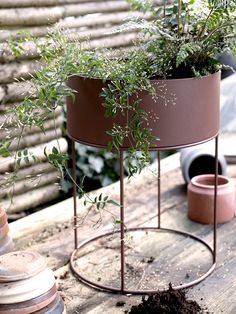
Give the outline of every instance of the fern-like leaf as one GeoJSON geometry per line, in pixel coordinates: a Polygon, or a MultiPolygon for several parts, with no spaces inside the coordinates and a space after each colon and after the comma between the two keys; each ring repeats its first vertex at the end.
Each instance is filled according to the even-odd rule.
{"type": "Polygon", "coordinates": [[[178,67],[183,63],[192,55],[198,51],[202,50],[200,49],[202,48],[198,45],[194,43],[186,43],[181,46],[176,58],[176,67],[178,67]]]}

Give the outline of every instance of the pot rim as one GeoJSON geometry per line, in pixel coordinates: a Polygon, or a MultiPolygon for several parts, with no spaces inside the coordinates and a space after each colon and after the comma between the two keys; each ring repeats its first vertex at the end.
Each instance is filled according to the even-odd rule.
{"type": "MultiPolygon", "coordinates": [[[[202,174],[204,175],[199,175],[192,178],[191,181],[192,184],[197,187],[208,189],[214,189],[215,185],[214,186],[215,174],[202,174]],[[212,182],[210,185],[209,181],[210,182],[212,182]],[[207,183],[206,181],[207,181],[209,182],[207,183]],[[205,180],[205,184],[204,182],[205,180]]],[[[222,175],[218,175],[218,182],[217,187],[219,188],[223,188],[229,186],[230,182],[230,181],[227,177],[222,175]]]]}
{"type": "MultiPolygon", "coordinates": [[[[161,79],[147,78],[151,81],[155,83],[155,82],[172,81],[172,82],[177,81],[181,81],[198,80],[202,80],[202,79],[210,77],[216,75],[220,75],[221,71],[220,69],[219,71],[212,73],[199,77],[195,77],[177,78],[159,78],[161,79]]],[[[112,78],[107,78],[91,77],[83,75],[75,74],[74,74],[70,76],[69,79],[76,76],[85,79],[94,80],[106,82],[109,82],[113,80],[112,78]]]]}

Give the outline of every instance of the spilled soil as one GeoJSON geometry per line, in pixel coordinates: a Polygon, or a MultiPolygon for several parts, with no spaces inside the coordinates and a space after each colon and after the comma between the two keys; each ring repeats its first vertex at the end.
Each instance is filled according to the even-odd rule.
{"type": "Polygon", "coordinates": [[[201,308],[196,301],[187,299],[186,295],[187,291],[183,289],[179,290],[174,290],[170,284],[168,290],[160,291],[154,294],[147,297],[142,297],[142,302],[138,305],[132,306],[132,308],[125,313],[132,314],[178,314],[201,314],[205,313],[211,314],[205,309],[201,308]]]}

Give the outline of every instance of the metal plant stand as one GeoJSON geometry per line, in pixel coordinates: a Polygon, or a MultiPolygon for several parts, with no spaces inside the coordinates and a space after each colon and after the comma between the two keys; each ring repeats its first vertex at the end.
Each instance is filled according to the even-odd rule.
{"type": "MultiPolygon", "coordinates": [[[[173,287],[175,289],[186,288],[194,285],[203,280],[212,273],[215,267],[216,263],[217,221],[216,223],[217,201],[218,169],[218,135],[214,136],[215,142],[215,171],[214,194],[214,212],[213,235],[213,246],[211,246],[201,238],[190,233],[173,229],[163,228],[161,222],[161,175],[160,152],[157,147],[158,163],[158,185],[157,196],[158,200],[157,217],[157,227],[141,227],[125,229],[125,217],[124,194],[124,174],[123,157],[124,149],[120,149],[120,222],[120,231],[115,231],[107,232],[95,237],[93,237],[79,244],[78,242],[77,221],[77,204],[76,200],[77,196],[76,187],[75,183],[76,179],[75,159],[76,155],[75,148],[75,142],[72,140],[72,151],[73,173],[74,184],[73,188],[74,208],[74,250],[71,256],[70,263],[73,274],[82,282],[92,287],[103,291],[130,294],[142,294],[155,293],[158,288],[155,290],[130,290],[126,288],[125,277],[125,244],[124,240],[126,232],[133,231],[149,231],[173,233],[188,237],[202,244],[210,253],[212,257],[211,267],[203,274],[191,282],[184,283],[173,287]],[[114,234],[114,232],[120,234],[120,288],[117,288],[100,284],[89,279],[82,275],[75,267],[75,254],[84,247],[101,238],[114,234]]],[[[184,147],[187,145],[183,145],[179,147],[184,147]]]]}

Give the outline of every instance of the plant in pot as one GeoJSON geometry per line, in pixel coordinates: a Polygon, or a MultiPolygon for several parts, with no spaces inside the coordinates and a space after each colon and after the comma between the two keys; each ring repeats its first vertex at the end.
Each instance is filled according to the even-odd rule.
{"type": "MultiPolygon", "coordinates": [[[[42,129],[46,115],[53,113],[58,106],[63,106],[65,97],[67,97],[67,133],[74,140],[87,144],[119,151],[127,150],[126,161],[131,176],[139,172],[149,161],[149,150],[153,148],[158,149],[175,148],[205,141],[216,136],[219,128],[219,89],[221,65],[216,56],[223,51],[235,51],[236,37],[236,1],[204,0],[198,1],[184,0],[163,1],[162,5],[154,6],[150,0],[128,0],[132,9],[152,12],[153,20],[149,22],[142,19],[129,20],[114,31],[119,32],[129,29],[136,29],[140,31],[140,37],[133,50],[125,54],[114,53],[110,50],[100,49],[93,50],[83,49],[78,41],[70,39],[70,35],[53,34],[48,37],[47,45],[37,43],[43,63],[41,70],[35,73],[32,82],[37,95],[36,99],[29,95],[14,111],[18,123],[22,128],[36,126],[42,129]]],[[[60,148],[55,147],[51,153],[45,152],[49,161],[63,172],[68,158],[60,152],[60,148]]],[[[100,209],[113,202],[109,197],[101,195],[93,199],[84,193],[83,187],[79,186],[79,195],[85,197],[85,203],[90,203],[100,209]]],[[[16,168],[25,157],[31,158],[26,149],[23,155],[20,151],[16,153],[16,168]]],[[[10,154],[10,142],[2,144],[0,152],[5,155],[10,154]]]]}

